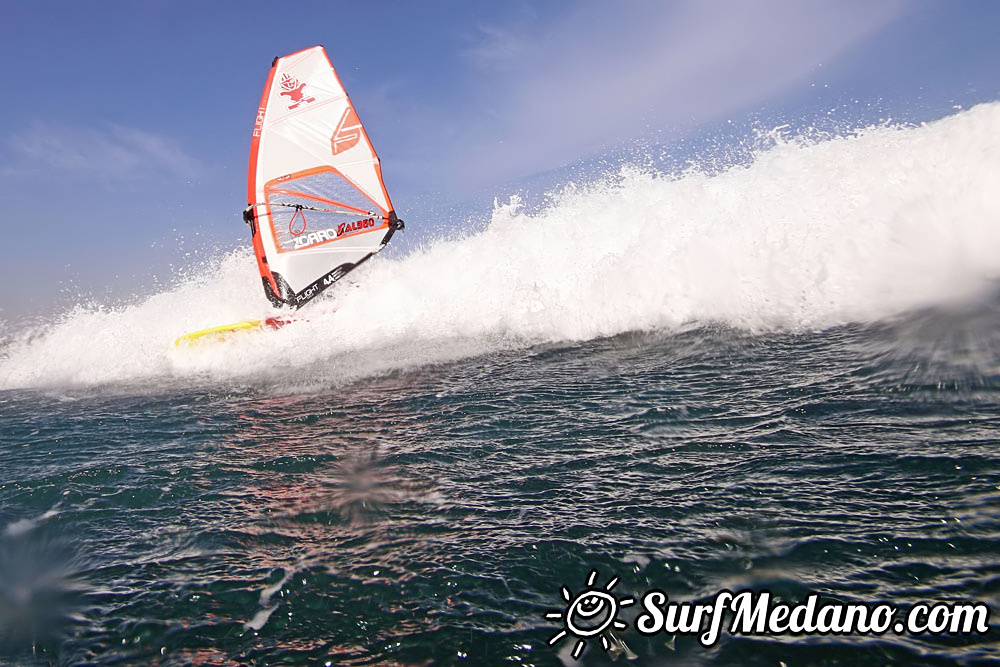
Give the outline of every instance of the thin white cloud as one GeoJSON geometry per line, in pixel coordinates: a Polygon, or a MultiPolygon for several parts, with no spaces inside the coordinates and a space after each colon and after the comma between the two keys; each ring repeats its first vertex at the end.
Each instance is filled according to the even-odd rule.
{"type": "Polygon", "coordinates": [[[36,121],[9,137],[7,144],[8,152],[3,171],[11,175],[51,171],[86,182],[99,182],[107,185],[133,183],[152,178],[190,179],[200,176],[205,170],[201,162],[187,153],[178,144],[167,137],[130,127],[111,125],[102,128],[82,127],[36,121]]]}
{"type": "Polygon", "coordinates": [[[817,66],[830,62],[897,18],[906,7],[900,0],[859,1],[793,0],[705,2],[701,0],[669,2],[635,0],[628,2],[589,2],[573,5],[575,11],[561,20],[526,33],[522,17],[505,26],[480,27],[481,44],[468,52],[477,90],[490,91],[479,99],[468,134],[469,144],[455,147],[476,158],[470,161],[457,154],[449,156],[457,166],[455,177],[473,185],[496,182],[560,166],[600,151],[606,145],[660,128],[670,130],[712,120],[770,99],[815,75],[817,66]]]}
{"type": "Polygon", "coordinates": [[[464,55],[481,71],[498,70],[502,71],[512,66],[518,66],[522,56],[531,48],[532,28],[537,24],[538,16],[530,5],[510,5],[514,10],[507,18],[503,25],[481,23],[476,25],[472,32],[467,36],[468,45],[464,55]]]}

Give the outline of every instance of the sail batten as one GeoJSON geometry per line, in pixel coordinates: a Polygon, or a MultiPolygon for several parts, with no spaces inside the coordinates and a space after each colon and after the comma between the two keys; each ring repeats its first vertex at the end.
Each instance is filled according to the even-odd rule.
{"type": "Polygon", "coordinates": [[[401,228],[383,182],[379,160],[354,107],[322,47],[314,47],[273,61],[253,131],[248,188],[248,214],[251,218],[255,251],[266,295],[276,305],[301,306],[383,248],[395,230],[401,228]]]}

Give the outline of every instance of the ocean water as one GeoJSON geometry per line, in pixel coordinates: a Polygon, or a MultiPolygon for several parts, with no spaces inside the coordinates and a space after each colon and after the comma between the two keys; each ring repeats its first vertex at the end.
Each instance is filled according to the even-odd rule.
{"type": "Polygon", "coordinates": [[[186,331],[267,313],[250,253],[235,251],[161,292],[122,307],[83,305],[40,324],[5,323],[0,363],[0,660],[6,664],[442,664],[654,664],[783,665],[986,664],[1000,659],[1000,190],[1000,105],[994,102],[919,127],[885,126],[811,140],[775,137],[748,163],[717,170],[661,174],[627,166],[586,184],[567,183],[541,204],[501,201],[482,231],[425,245],[402,259],[378,258],[296,325],[197,348],[176,350],[170,341],[186,331]],[[593,585],[636,600],[655,588],[680,601],[707,601],[721,590],[765,592],[793,604],[816,592],[824,604],[982,603],[991,611],[987,633],[723,634],[707,648],[694,633],[638,632],[639,605],[619,609],[621,625],[588,637],[567,634],[568,599],[593,585]]]}

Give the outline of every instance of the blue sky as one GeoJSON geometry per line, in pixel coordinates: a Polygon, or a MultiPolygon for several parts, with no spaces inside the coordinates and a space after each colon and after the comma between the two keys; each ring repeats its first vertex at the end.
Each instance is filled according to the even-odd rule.
{"type": "Polygon", "coordinates": [[[975,103],[1000,99],[1000,3],[917,0],[647,1],[450,1],[288,2],[155,0],[75,2],[0,0],[0,51],[7,70],[0,114],[0,199],[5,242],[0,247],[0,319],[11,320],[64,306],[88,295],[108,304],[150,291],[155,277],[169,281],[172,264],[250,242],[239,215],[244,204],[250,133],[271,58],[318,44],[325,45],[383,161],[384,177],[397,209],[409,225],[403,249],[430,231],[465,224],[459,210],[508,192],[512,184],[634,146],[666,145],[723,127],[727,121],[809,125],[836,109],[846,122],[930,120],[975,103]]]}

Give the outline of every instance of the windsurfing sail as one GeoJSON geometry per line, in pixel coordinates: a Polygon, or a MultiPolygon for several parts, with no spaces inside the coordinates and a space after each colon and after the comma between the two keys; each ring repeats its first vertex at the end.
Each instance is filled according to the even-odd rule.
{"type": "Polygon", "coordinates": [[[323,47],[317,46],[273,60],[253,129],[248,182],[248,205],[243,218],[251,227],[255,255],[266,295],[275,306],[300,307],[382,249],[403,225],[396,215],[383,182],[380,161],[323,47]]]}

